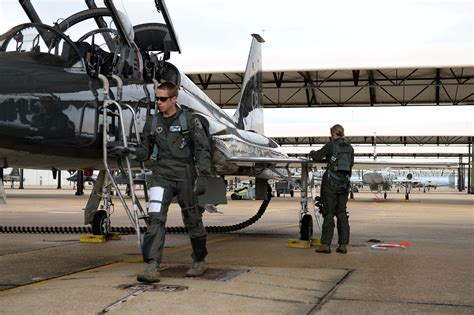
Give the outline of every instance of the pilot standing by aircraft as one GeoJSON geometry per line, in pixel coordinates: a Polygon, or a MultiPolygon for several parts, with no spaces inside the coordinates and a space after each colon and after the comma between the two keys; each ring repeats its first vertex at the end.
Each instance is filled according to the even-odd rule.
{"type": "Polygon", "coordinates": [[[143,130],[142,139],[142,145],[131,153],[139,161],[150,159],[148,166],[152,171],[152,175],[149,180],[150,186],[150,198],[148,210],[147,229],[143,239],[142,252],[144,261],[148,263],[147,269],[136,277],[139,282],[156,282],[160,280],[159,267],[162,260],[166,229],[165,225],[169,206],[175,195],[181,208],[183,221],[190,235],[193,263],[186,275],[191,277],[203,275],[207,268],[204,260],[207,254],[206,242],[207,234],[202,221],[202,213],[197,206],[197,197],[205,192],[211,164],[210,153],[210,146],[206,132],[198,118],[188,111],[177,106],[178,87],[174,84],[169,82],[163,82],[156,90],[156,103],[159,109],[159,113],[149,117],[143,130]]]}
{"type": "Polygon", "coordinates": [[[334,215],[337,219],[338,241],[339,245],[336,251],[339,253],[347,253],[347,245],[349,242],[349,236],[350,230],[346,208],[350,184],[350,178],[354,161],[354,151],[352,146],[344,140],[344,129],[341,125],[337,124],[330,128],[331,137],[331,141],[325,145],[319,150],[310,152],[309,157],[316,162],[327,161],[327,167],[322,179],[321,192],[321,196],[323,207],[323,213],[324,221],[322,227],[321,245],[316,250],[316,252],[323,253],[331,253],[330,245],[331,245],[335,226],[334,215]]]}

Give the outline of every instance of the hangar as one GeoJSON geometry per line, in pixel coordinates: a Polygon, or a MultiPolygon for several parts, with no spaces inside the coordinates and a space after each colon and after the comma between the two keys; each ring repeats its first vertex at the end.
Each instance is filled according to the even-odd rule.
{"type": "MultiPolygon", "coordinates": [[[[262,71],[264,102],[264,108],[332,108],[355,107],[440,106],[453,106],[474,105],[474,67],[435,67],[425,68],[334,69],[291,71],[262,71]]],[[[392,158],[396,157],[429,158],[449,158],[458,160],[460,165],[458,173],[463,175],[467,167],[469,193],[474,192],[471,183],[473,146],[472,127],[470,132],[453,135],[440,134],[426,135],[390,135],[376,136],[372,134],[352,136],[347,137],[352,144],[366,146],[383,145],[397,147],[427,147],[431,149],[417,152],[408,150],[388,150],[391,152],[380,152],[376,155],[392,158]],[[443,148],[456,146],[457,150],[447,151],[443,148]]],[[[213,73],[187,73],[193,82],[205,91],[208,96],[221,108],[234,108],[238,105],[243,76],[242,72],[217,72],[213,73]]],[[[327,141],[327,135],[315,134],[310,136],[284,136],[272,138],[283,147],[291,147],[321,145],[327,141]]],[[[373,153],[359,151],[356,155],[362,157],[372,157],[373,153]]]]}

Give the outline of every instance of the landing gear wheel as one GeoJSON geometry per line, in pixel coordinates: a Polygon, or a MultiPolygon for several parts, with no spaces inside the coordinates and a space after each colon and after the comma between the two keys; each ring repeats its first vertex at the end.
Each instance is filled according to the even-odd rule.
{"type": "Polygon", "coordinates": [[[407,192],[405,195],[405,200],[409,200],[409,195],[407,192]]]}
{"type": "Polygon", "coordinates": [[[107,212],[103,210],[100,210],[95,213],[92,223],[92,234],[95,235],[107,235],[109,232],[109,226],[108,221],[107,212]]]}
{"type": "Polygon", "coordinates": [[[350,191],[350,199],[354,199],[354,192],[352,191],[350,191]]]}
{"type": "Polygon", "coordinates": [[[387,193],[385,191],[384,195],[384,199],[387,199],[387,193]]]}
{"type": "Polygon", "coordinates": [[[234,193],[232,194],[231,195],[231,200],[238,200],[239,199],[237,195],[234,193]]]}
{"type": "Polygon", "coordinates": [[[290,196],[293,197],[294,197],[294,192],[292,189],[290,192],[290,196]]]}
{"type": "Polygon", "coordinates": [[[311,238],[313,234],[313,225],[312,216],[309,214],[305,214],[302,219],[301,221],[300,232],[300,240],[302,240],[309,241],[311,238]]]}

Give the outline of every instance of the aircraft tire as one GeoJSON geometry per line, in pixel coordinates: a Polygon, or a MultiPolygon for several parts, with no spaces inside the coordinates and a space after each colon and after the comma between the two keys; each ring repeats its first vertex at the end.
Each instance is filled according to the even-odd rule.
{"type": "Polygon", "coordinates": [[[405,200],[409,200],[409,195],[407,192],[405,195],[405,200]]]}
{"type": "Polygon", "coordinates": [[[292,189],[290,192],[290,196],[293,197],[294,197],[294,192],[292,189]]]}
{"type": "Polygon", "coordinates": [[[384,199],[387,199],[387,193],[385,191],[384,195],[384,199]]]}
{"type": "Polygon", "coordinates": [[[354,192],[352,191],[350,191],[350,199],[354,199],[354,192]]]}
{"type": "Polygon", "coordinates": [[[231,200],[235,200],[239,199],[237,195],[234,193],[232,194],[231,195],[231,200]]]}
{"type": "Polygon", "coordinates": [[[302,219],[301,221],[300,232],[300,240],[310,241],[312,237],[313,233],[313,223],[312,216],[309,214],[305,214],[302,219]]]}
{"type": "Polygon", "coordinates": [[[108,220],[106,211],[102,210],[95,212],[95,214],[92,223],[92,234],[95,235],[107,235],[108,233],[108,227],[107,220],[108,220]]]}

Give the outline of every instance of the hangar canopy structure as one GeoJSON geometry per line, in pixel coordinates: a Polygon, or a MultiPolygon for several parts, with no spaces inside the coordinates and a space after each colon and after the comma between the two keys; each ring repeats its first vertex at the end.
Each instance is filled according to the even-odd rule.
{"type": "MultiPolygon", "coordinates": [[[[474,105],[474,67],[468,67],[454,68],[443,68],[377,69],[357,70],[329,70],[295,71],[262,71],[264,99],[264,108],[273,108],[316,107],[387,106],[438,105],[474,105]]],[[[189,73],[188,75],[220,108],[233,108],[237,106],[244,73],[189,73]]]]}
{"type": "MultiPolygon", "coordinates": [[[[262,71],[264,102],[264,108],[352,107],[424,106],[443,106],[474,105],[474,67],[447,67],[441,68],[359,69],[290,71],[262,71]]],[[[217,73],[187,73],[191,80],[205,91],[208,96],[221,108],[234,108],[238,105],[243,78],[243,73],[239,72],[217,73]]],[[[352,144],[361,144],[410,145],[431,145],[440,146],[459,145],[468,146],[472,145],[473,135],[465,135],[401,136],[378,136],[376,141],[374,135],[348,137],[352,144]]],[[[279,137],[273,139],[281,145],[313,145],[324,144],[327,140],[327,135],[314,135],[314,137],[279,137]]],[[[437,156],[453,157],[453,153],[439,153],[437,156]]],[[[471,150],[467,148],[461,157],[467,157],[471,150]]]]}
{"type": "MultiPolygon", "coordinates": [[[[349,107],[442,106],[474,105],[474,67],[464,67],[400,68],[357,69],[284,71],[262,71],[264,108],[349,107]]],[[[435,147],[460,146],[466,148],[460,153],[439,152],[403,153],[382,153],[377,156],[398,157],[434,157],[459,158],[460,164],[471,165],[473,152],[473,134],[464,135],[436,135],[428,136],[408,135],[378,136],[369,135],[363,136],[347,137],[350,142],[356,145],[415,146],[431,146],[435,147]]],[[[238,105],[243,78],[243,72],[216,72],[214,73],[187,73],[188,77],[197,85],[221,108],[234,108],[238,105]]],[[[309,137],[279,137],[273,139],[282,146],[306,146],[321,145],[327,142],[327,135],[316,135],[309,137]]],[[[372,157],[372,153],[359,153],[358,156],[372,157]]]]}

